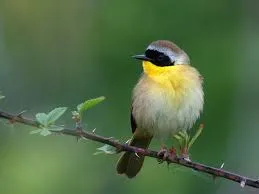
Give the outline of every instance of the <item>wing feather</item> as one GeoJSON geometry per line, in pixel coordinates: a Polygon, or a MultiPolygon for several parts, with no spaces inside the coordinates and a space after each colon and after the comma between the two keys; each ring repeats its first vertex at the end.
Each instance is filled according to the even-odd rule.
{"type": "Polygon", "coordinates": [[[137,127],[136,121],[133,114],[133,105],[131,108],[131,113],[130,117],[131,125],[132,133],[134,133],[137,127]]]}

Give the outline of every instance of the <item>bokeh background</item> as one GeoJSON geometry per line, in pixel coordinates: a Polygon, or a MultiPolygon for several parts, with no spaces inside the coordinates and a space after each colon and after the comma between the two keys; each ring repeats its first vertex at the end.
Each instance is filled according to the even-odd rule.
{"type": "MultiPolygon", "coordinates": [[[[107,98],[105,102],[88,112],[83,123],[88,130],[95,128],[98,134],[114,137],[124,141],[131,136],[129,114],[131,91],[142,70],[139,62],[132,59],[131,55],[142,53],[151,40],[168,39],[174,41],[189,54],[192,64],[204,75],[205,109],[199,123],[205,123],[205,128],[201,136],[191,150],[192,159],[218,168],[225,162],[225,169],[255,178],[259,178],[259,128],[259,10],[259,3],[255,0],[242,1],[230,0],[209,1],[205,0],[188,1],[154,0],[111,1],[79,0],[70,1],[48,0],[1,0],[0,5],[0,90],[7,97],[0,101],[0,108],[13,113],[28,110],[25,116],[32,117],[38,112],[47,112],[58,106],[68,106],[69,110],[59,123],[73,127],[70,113],[78,104],[86,99],[103,95],[107,98]]],[[[259,191],[252,188],[242,188],[236,183],[220,179],[213,181],[211,177],[172,165],[168,168],[166,164],[158,164],[156,160],[147,158],[143,170],[135,179],[130,180],[116,174],[115,167],[119,155],[93,155],[100,143],[88,141],[77,142],[74,138],[65,136],[49,136],[29,135],[31,128],[17,124],[11,125],[0,119],[0,193],[9,194],[46,194],[125,193],[174,193],[178,194],[197,193],[205,194],[238,193],[255,193],[259,191]]],[[[152,148],[157,150],[160,146],[154,141],[152,148]]]]}

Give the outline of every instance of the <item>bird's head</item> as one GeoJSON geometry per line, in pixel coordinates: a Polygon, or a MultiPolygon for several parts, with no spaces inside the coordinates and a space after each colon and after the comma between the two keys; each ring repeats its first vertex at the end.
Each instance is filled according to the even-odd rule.
{"type": "Polygon", "coordinates": [[[140,55],[136,55],[132,57],[143,61],[147,61],[159,67],[173,66],[176,65],[185,64],[189,64],[190,62],[188,55],[185,52],[172,42],[165,40],[159,40],[151,43],[147,48],[144,54],[140,55]]]}

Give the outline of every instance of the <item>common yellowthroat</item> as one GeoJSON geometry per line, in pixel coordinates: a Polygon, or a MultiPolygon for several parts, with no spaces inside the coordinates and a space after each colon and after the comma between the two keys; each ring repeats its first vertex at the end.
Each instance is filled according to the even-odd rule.
{"type": "MultiPolygon", "coordinates": [[[[190,66],[190,61],[188,56],[185,52],[172,42],[164,40],[159,40],[151,43],[146,49],[145,54],[133,56],[133,57],[142,61],[142,63],[144,72],[133,90],[131,114],[131,125],[133,136],[129,144],[129,145],[147,149],[153,137],[156,137],[160,142],[162,147],[165,145],[165,141],[177,133],[181,130],[187,130],[191,128],[197,119],[198,119],[203,108],[204,101],[202,83],[202,78],[199,72],[194,67],[190,66]]],[[[122,155],[117,164],[117,172],[120,174],[124,174],[130,178],[135,177],[142,167],[144,160],[144,156],[138,155],[127,152],[122,155]]]]}

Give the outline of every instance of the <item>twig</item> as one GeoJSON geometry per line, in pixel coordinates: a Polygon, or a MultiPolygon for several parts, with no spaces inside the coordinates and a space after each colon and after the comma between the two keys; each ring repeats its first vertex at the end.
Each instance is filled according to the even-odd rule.
{"type": "MultiPolygon", "coordinates": [[[[225,170],[221,168],[216,168],[212,167],[199,163],[191,161],[186,160],[178,157],[171,159],[167,157],[167,158],[163,160],[169,163],[173,163],[193,169],[197,171],[209,174],[213,177],[220,177],[239,183],[241,187],[248,186],[256,188],[259,188],[259,180],[253,179],[230,172],[225,170]]],[[[57,133],[62,134],[78,137],[82,137],[98,142],[102,143],[107,144],[116,148],[119,152],[123,151],[136,153],[138,155],[142,155],[162,160],[164,159],[158,156],[158,152],[147,149],[144,149],[128,145],[115,140],[114,139],[105,137],[95,134],[95,132],[89,132],[82,130],[64,128],[63,130],[59,131],[53,131],[53,133],[57,133]]],[[[11,123],[15,122],[38,128],[41,127],[37,121],[31,119],[25,118],[20,114],[16,115],[11,114],[0,110],[0,118],[8,119],[11,123]]]]}

